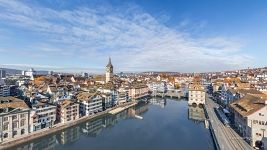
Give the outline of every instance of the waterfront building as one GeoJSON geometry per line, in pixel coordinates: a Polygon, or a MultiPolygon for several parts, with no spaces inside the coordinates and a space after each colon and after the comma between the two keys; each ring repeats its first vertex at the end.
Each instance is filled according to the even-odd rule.
{"type": "Polygon", "coordinates": [[[0,96],[10,96],[10,86],[6,85],[0,85],[0,96]]]}
{"type": "Polygon", "coordinates": [[[230,104],[231,108],[230,110],[233,115],[234,119],[234,124],[237,129],[242,136],[253,146],[261,147],[263,142],[262,141],[263,139],[267,137],[267,119],[266,114],[267,116],[267,96],[263,94],[247,94],[247,95],[236,101],[230,104]]]}
{"type": "Polygon", "coordinates": [[[109,82],[110,83],[105,84],[97,89],[100,93],[109,94],[111,95],[112,105],[113,106],[117,105],[118,103],[119,94],[118,90],[117,90],[115,85],[114,84],[109,82]]]}
{"type": "Polygon", "coordinates": [[[166,93],[168,88],[166,82],[162,81],[157,81],[149,83],[147,85],[150,91],[152,91],[154,93],[158,92],[162,93],[166,93]]]}
{"type": "Polygon", "coordinates": [[[103,99],[102,102],[103,110],[105,110],[112,107],[113,106],[112,95],[109,93],[102,93],[101,95],[103,99]]]}
{"type": "Polygon", "coordinates": [[[129,98],[133,100],[136,99],[142,98],[148,96],[149,94],[148,86],[144,84],[138,83],[137,84],[131,85],[129,88],[129,98]]]}
{"type": "Polygon", "coordinates": [[[194,84],[190,84],[189,87],[188,100],[188,104],[190,105],[194,104],[198,105],[201,104],[205,104],[205,90],[204,88],[201,84],[197,83],[192,83],[194,84]]]}
{"type": "Polygon", "coordinates": [[[126,87],[121,87],[120,89],[119,87],[118,94],[118,104],[127,103],[125,102],[129,101],[129,89],[126,87]]]}
{"type": "Polygon", "coordinates": [[[46,102],[39,101],[35,100],[32,105],[31,115],[30,122],[30,131],[33,132],[42,129],[46,128],[51,127],[53,126],[56,120],[56,116],[57,108],[55,105],[49,104],[46,102]]]}
{"type": "Polygon", "coordinates": [[[113,66],[111,62],[111,58],[109,58],[109,61],[106,67],[106,83],[110,82],[112,80],[113,76],[113,66]]]}
{"type": "Polygon", "coordinates": [[[79,118],[79,104],[74,102],[70,100],[62,100],[64,101],[59,101],[57,107],[57,119],[60,123],[64,123],[75,120],[79,118]]]}
{"type": "Polygon", "coordinates": [[[102,102],[102,98],[100,92],[92,92],[94,93],[86,92],[79,92],[76,97],[78,102],[79,102],[80,106],[80,113],[82,116],[86,116],[91,115],[95,113],[103,111],[102,102]]]}
{"type": "Polygon", "coordinates": [[[6,141],[29,133],[29,122],[30,110],[26,103],[22,100],[14,97],[0,97],[0,143],[4,141],[6,141]]]}

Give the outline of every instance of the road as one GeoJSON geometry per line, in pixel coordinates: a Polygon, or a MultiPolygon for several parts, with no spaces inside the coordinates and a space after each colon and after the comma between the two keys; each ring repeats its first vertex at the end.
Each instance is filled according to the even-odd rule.
{"type": "Polygon", "coordinates": [[[206,103],[206,108],[209,118],[211,125],[217,139],[219,146],[221,150],[252,150],[253,148],[240,137],[232,128],[224,126],[224,124],[220,121],[215,113],[214,108],[218,107],[219,105],[209,98],[207,94],[206,103]]]}

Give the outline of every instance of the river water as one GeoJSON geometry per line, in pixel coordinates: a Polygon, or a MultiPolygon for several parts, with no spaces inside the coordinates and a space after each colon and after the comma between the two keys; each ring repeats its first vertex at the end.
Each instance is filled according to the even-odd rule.
{"type": "Polygon", "coordinates": [[[115,115],[106,115],[78,125],[57,133],[32,141],[31,141],[12,149],[23,150],[44,150],[42,149],[51,150],[55,149],[60,150],[79,150],[83,149],[92,150],[168,150],[172,149],[187,150],[213,150],[214,148],[213,142],[209,130],[205,128],[204,119],[205,121],[204,109],[197,107],[189,107],[186,100],[154,98],[148,103],[141,103],[136,106],[115,115]]]}

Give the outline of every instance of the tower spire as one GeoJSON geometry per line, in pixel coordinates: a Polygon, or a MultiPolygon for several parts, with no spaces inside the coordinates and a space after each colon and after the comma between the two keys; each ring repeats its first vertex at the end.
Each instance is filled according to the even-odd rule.
{"type": "Polygon", "coordinates": [[[109,57],[109,64],[111,64],[111,57],[109,57]]]}
{"type": "Polygon", "coordinates": [[[106,67],[113,67],[110,56],[109,59],[108,63],[106,67]]]}

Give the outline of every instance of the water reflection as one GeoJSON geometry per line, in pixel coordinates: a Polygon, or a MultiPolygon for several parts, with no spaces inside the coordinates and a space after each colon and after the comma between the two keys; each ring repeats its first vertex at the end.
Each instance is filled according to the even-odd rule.
{"type": "Polygon", "coordinates": [[[30,142],[32,143],[25,144],[22,146],[17,148],[17,150],[55,150],[56,144],[57,143],[56,139],[56,135],[51,135],[51,136],[44,138],[40,139],[36,141],[30,142]]]}
{"type": "Polygon", "coordinates": [[[146,103],[141,103],[136,106],[123,111],[117,114],[113,115],[106,115],[89,121],[67,129],[60,132],[61,133],[56,133],[47,137],[45,137],[38,139],[17,147],[13,149],[20,150],[52,150],[56,149],[56,144],[62,145],[66,145],[74,143],[79,140],[81,134],[82,135],[88,137],[95,137],[100,134],[103,129],[106,128],[111,128],[113,127],[119,122],[126,119],[133,118],[137,115],[141,116],[142,115],[146,112],[148,111],[148,104],[146,103]]]}
{"type": "Polygon", "coordinates": [[[150,104],[160,106],[162,108],[164,108],[167,104],[167,100],[164,98],[152,97],[154,98],[149,99],[149,102],[150,104]]]}
{"type": "Polygon", "coordinates": [[[205,119],[204,110],[199,107],[190,107],[184,99],[179,100],[175,99],[152,98],[148,103],[144,101],[133,107],[123,111],[115,115],[105,115],[86,122],[43,138],[34,140],[12,149],[23,150],[51,150],[55,149],[62,150],[80,149],[101,150],[107,150],[111,149],[122,150],[151,149],[155,150],[174,149],[180,149],[193,150],[198,149],[213,150],[214,148],[213,142],[209,130],[204,129],[204,124],[198,125],[194,123],[203,123],[205,119]]]}
{"type": "Polygon", "coordinates": [[[204,111],[204,108],[203,107],[195,106],[188,106],[188,119],[191,120],[196,123],[203,123],[206,119],[204,111]]]}
{"type": "Polygon", "coordinates": [[[64,145],[73,143],[79,140],[80,136],[80,128],[81,127],[78,126],[74,127],[67,129],[63,131],[59,134],[57,136],[57,140],[59,144],[64,145]]]}

